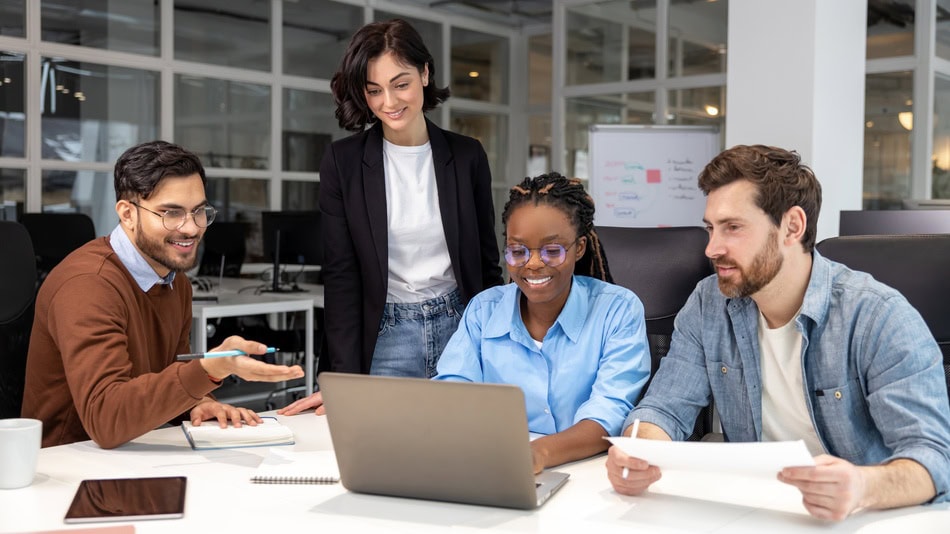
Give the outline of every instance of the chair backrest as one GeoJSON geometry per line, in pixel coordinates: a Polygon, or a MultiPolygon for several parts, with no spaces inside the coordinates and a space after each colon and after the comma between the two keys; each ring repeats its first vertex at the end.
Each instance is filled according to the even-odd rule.
{"type": "MultiPolygon", "coordinates": [[[[704,228],[695,227],[636,228],[598,227],[596,231],[603,246],[614,282],[635,292],[644,305],[647,332],[651,355],[651,378],[658,368],[660,360],[669,350],[675,317],[695,288],[698,282],[714,272],[705,252],[708,236],[704,228]]],[[[711,412],[705,411],[699,418],[696,438],[711,430],[711,412]]]]}
{"type": "Polygon", "coordinates": [[[11,221],[0,221],[0,241],[3,245],[3,259],[0,263],[0,418],[19,417],[22,400],[26,360],[33,319],[33,308],[37,275],[35,257],[29,234],[21,224],[11,221]]]}
{"type": "Polygon", "coordinates": [[[91,218],[83,213],[24,213],[19,220],[29,233],[32,243],[35,256],[39,281],[42,282],[51,270],[69,254],[73,251],[96,237],[95,227],[91,218]]]}
{"type": "Polygon", "coordinates": [[[246,224],[241,222],[215,222],[207,228],[202,240],[204,248],[200,262],[198,276],[218,276],[221,269],[221,258],[224,257],[224,277],[239,277],[246,253],[246,224]]]}
{"type": "Polygon", "coordinates": [[[943,355],[945,375],[950,390],[950,235],[946,234],[928,235],[883,235],[836,237],[825,239],[817,245],[819,253],[829,259],[842,263],[855,270],[869,273],[877,280],[899,291],[920,313],[940,347],[943,355]]]}

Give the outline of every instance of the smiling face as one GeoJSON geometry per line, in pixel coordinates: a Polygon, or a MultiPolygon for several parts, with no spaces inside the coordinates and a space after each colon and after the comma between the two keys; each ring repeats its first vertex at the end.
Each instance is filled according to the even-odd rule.
{"type": "Polygon", "coordinates": [[[164,227],[162,218],[148,210],[159,213],[172,209],[181,209],[191,212],[200,207],[207,205],[204,187],[199,175],[195,174],[187,177],[167,177],[157,185],[148,199],[141,199],[137,201],[141,208],[126,200],[120,200],[116,206],[120,221],[135,246],[160,277],[166,276],[171,270],[185,271],[196,266],[198,245],[206,229],[196,225],[193,217],[189,213],[184,224],[177,230],[169,230],[164,227]]]}
{"type": "Polygon", "coordinates": [[[382,122],[385,138],[394,144],[408,146],[419,146],[427,141],[426,127],[423,113],[424,95],[423,88],[428,85],[429,74],[427,66],[420,72],[417,68],[400,62],[399,58],[390,51],[368,61],[365,93],[366,103],[375,116],[382,122]]]}
{"type": "Polygon", "coordinates": [[[507,237],[506,246],[522,245],[532,250],[526,264],[519,267],[508,265],[508,270],[511,280],[516,283],[524,296],[523,304],[531,308],[546,308],[548,312],[558,313],[563,307],[570,292],[572,278],[576,261],[584,255],[586,248],[586,237],[579,237],[567,214],[558,208],[545,204],[524,204],[511,212],[507,224],[507,237]],[[547,265],[542,261],[539,249],[546,246],[558,244],[567,249],[564,262],[556,266],[547,265]]]}
{"type": "Polygon", "coordinates": [[[725,296],[732,298],[740,298],[754,295],[767,286],[781,271],[784,259],[779,248],[779,230],[768,216],[755,202],[757,191],[755,185],[746,180],[739,180],[709,192],[704,219],[709,233],[709,241],[705,254],[711,259],[716,270],[720,289],[725,296]]]}

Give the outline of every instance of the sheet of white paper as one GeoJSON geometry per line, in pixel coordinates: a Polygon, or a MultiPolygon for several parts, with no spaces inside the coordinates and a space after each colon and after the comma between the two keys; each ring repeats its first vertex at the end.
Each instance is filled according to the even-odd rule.
{"type": "Polygon", "coordinates": [[[719,442],[674,442],[622,437],[609,437],[609,441],[631,456],[643,459],[663,469],[677,469],[699,471],[713,471],[749,475],[774,477],[783,467],[815,465],[803,441],[765,442],[745,442],[741,443],[719,442]]]}

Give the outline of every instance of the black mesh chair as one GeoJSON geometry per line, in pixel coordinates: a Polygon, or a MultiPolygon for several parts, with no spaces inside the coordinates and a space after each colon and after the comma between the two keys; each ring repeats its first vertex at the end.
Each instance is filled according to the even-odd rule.
{"type": "Polygon", "coordinates": [[[36,261],[38,280],[41,284],[51,270],[71,252],[96,237],[94,225],[90,217],[82,213],[26,213],[21,216],[20,222],[27,230],[31,239],[36,261]]]}
{"type": "Polygon", "coordinates": [[[818,252],[829,259],[842,263],[855,270],[869,273],[877,280],[898,290],[920,313],[937,342],[943,354],[945,376],[950,390],[950,234],[928,235],[886,235],[835,237],[824,240],[817,245],[818,252]]]}
{"type": "Polygon", "coordinates": [[[221,269],[222,259],[224,260],[224,277],[239,277],[246,253],[246,224],[239,222],[215,222],[207,228],[202,240],[203,250],[198,272],[198,276],[218,276],[221,269]]]}
{"type": "MultiPolygon", "coordinates": [[[[644,306],[647,333],[651,355],[651,378],[658,368],[660,361],[669,351],[674,319],[699,281],[714,272],[704,252],[709,238],[704,228],[696,227],[634,228],[599,227],[596,231],[603,245],[615,284],[631,289],[640,299],[644,306]]],[[[700,414],[692,439],[697,439],[712,431],[712,411],[707,409],[700,414]]]]}
{"type": "Polygon", "coordinates": [[[21,224],[11,221],[0,221],[0,241],[3,245],[3,259],[0,263],[0,419],[20,416],[28,348],[33,319],[33,309],[37,276],[35,257],[29,234],[21,224]]]}

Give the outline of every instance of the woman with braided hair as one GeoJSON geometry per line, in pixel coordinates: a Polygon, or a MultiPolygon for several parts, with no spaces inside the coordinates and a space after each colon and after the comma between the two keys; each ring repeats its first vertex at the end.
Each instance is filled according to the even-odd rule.
{"type": "Polygon", "coordinates": [[[545,435],[532,443],[535,471],[604,452],[609,444],[603,437],[618,434],[625,418],[649,377],[650,363],[642,303],[630,290],[611,284],[606,257],[593,227],[594,203],[578,180],[551,173],[527,179],[512,188],[503,215],[506,242],[504,254],[512,284],[487,289],[472,299],[438,363],[436,379],[520,385],[525,394],[529,431],[545,435]]]}

